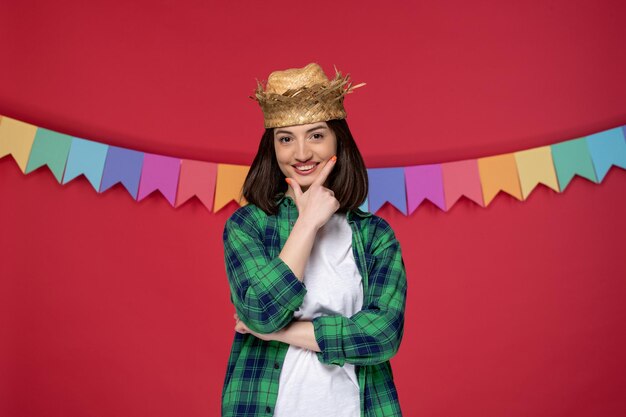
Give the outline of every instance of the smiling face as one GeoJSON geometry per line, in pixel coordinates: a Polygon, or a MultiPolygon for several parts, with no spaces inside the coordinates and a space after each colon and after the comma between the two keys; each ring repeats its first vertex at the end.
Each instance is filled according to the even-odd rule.
{"type": "MultiPolygon", "coordinates": [[[[317,176],[323,164],[337,153],[337,137],[324,121],[308,124],[274,128],[274,145],[277,161],[280,169],[285,176],[296,180],[300,186],[304,193],[317,176]]],[[[294,198],[292,187],[288,187],[286,194],[294,198]]]]}

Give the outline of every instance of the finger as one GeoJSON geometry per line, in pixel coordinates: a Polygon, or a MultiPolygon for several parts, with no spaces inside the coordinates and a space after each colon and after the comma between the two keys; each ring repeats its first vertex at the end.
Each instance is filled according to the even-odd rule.
{"type": "Polygon", "coordinates": [[[336,157],[335,159],[331,158],[326,163],[319,174],[315,179],[313,182],[314,184],[323,185],[330,174],[336,163],[336,157]]]}
{"type": "Polygon", "coordinates": [[[299,199],[302,194],[303,194],[299,185],[295,179],[288,177],[286,179],[288,184],[293,189],[296,201],[299,199]]]}

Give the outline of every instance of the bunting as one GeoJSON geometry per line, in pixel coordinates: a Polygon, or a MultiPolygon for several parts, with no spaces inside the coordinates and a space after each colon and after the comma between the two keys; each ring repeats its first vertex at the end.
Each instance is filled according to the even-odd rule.
{"type": "MultiPolygon", "coordinates": [[[[450,210],[462,196],[482,207],[487,207],[501,191],[519,200],[526,200],[539,183],[559,193],[563,192],[576,175],[597,184],[602,181],[612,166],[626,169],[626,126],[620,126],[587,136],[536,148],[466,160],[400,167],[368,168],[369,194],[360,208],[375,213],[387,202],[405,215],[410,215],[427,200],[444,212],[450,210]]],[[[5,116],[0,116],[0,158],[10,155],[25,175],[44,166],[48,167],[59,183],[65,184],[83,175],[97,192],[102,193],[120,182],[136,202],[157,191],[174,207],[178,207],[195,196],[210,212],[216,212],[233,201],[242,206],[248,203],[240,192],[250,167],[246,166],[177,158],[113,146],[53,131],[5,116]]]]}
{"type": "Polygon", "coordinates": [[[428,200],[442,210],[446,210],[443,181],[443,177],[441,164],[432,164],[428,165],[421,165],[409,166],[404,168],[408,210],[408,215],[412,214],[423,201],[428,200]]]}
{"type": "Polygon", "coordinates": [[[108,146],[103,144],[78,138],[73,138],[71,144],[63,178],[62,184],[65,184],[82,174],[86,177],[96,191],[99,191],[105,164],[107,154],[108,146]]]}

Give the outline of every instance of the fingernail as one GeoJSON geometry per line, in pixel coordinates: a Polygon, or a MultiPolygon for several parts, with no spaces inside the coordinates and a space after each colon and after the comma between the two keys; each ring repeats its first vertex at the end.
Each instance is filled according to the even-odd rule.
{"type": "Polygon", "coordinates": [[[334,162],[335,162],[337,158],[336,155],[334,156],[330,159],[334,162]]]}
{"type": "Polygon", "coordinates": [[[290,183],[290,179],[289,178],[285,178],[285,180],[289,185],[290,183]]]}

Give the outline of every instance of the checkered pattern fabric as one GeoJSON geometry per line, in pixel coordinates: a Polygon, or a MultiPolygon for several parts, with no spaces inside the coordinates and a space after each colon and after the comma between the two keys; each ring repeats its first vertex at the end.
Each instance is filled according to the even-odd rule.
{"type": "MultiPolygon", "coordinates": [[[[336,315],[319,316],[313,320],[315,337],[321,350],[316,356],[322,363],[338,366],[348,363],[354,364],[360,388],[361,412],[362,417],[386,416],[402,416],[389,360],[398,351],[403,335],[407,287],[405,268],[400,245],[388,223],[376,215],[356,209],[347,212],[347,219],[353,231],[353,254],[363,281],[364,296],[362,309],[351,317],[336,315]]],[[[223,233],[224,255],[231,300],[240,319],[252,330],[259,333],[273,333],[288,325],[302,303],[307,290],[278,255],[287,239],[298,216],[298,211],[292,198],[281,193],[277,197],[279,204],[279,214],[269,216],[253,204],[238,208],[226,222],[223,233]]],[[[261,340],[250,334],[235,333],[222,390],[222,417],[272,416],[277,397],[281,366],[290,345],[281,342],[261,340]]]]}

